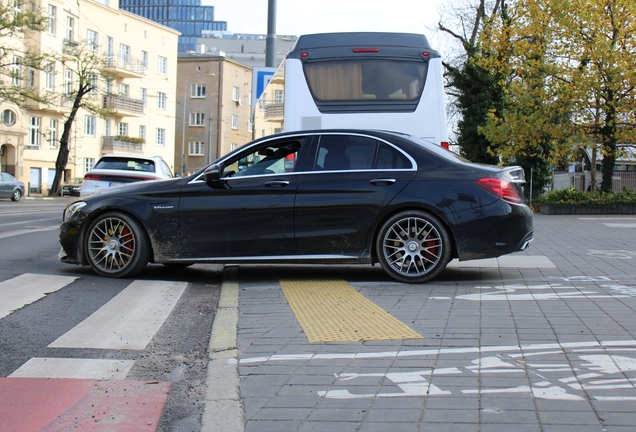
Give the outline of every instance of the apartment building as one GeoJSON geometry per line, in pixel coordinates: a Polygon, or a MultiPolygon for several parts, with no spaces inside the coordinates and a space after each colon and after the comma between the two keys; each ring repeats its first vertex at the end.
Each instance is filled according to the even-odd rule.
{"type": "Polygon", "coordinates": [[[176,132],[177,136],[174,159],[177,172],[181,172],[186,175],[202,168],[219,157],[252,140],[251,106],[252,68],[217,55],[208,54],[180,53],[178,59],[178,77],[177,98],[180,104],[177,110],[176,132]]]}
{"type": "MultiPolygon", "coordinates": [[[[23,41],[10,41],[40,48],[43,52],[56,54],[45,71],[33,70],[20,72],[25,78],[15,85],[31,86],[55,95],[55,102],[51,104],[31,103],[23,109],[0,101],[0,147],[2,170],[11,173],[28,186],[28,193],[46,195],[55,175],[55,163],[59,150],[59,142],[64,124],[70,113],[79,80],[77,50],[95,53],[100,60],[96,73],[89,74],[95,83],[95,89],[84,97],[103,110],[97,114],[81,108],[76,115],[69,142],[69,159],[66,167],[64,179],[83,176],[104,153],[136,153],[162,156],[174,170],[174,157],[178,32],[152,21],[119,9],[117,0],[42,0],[38,5],[48,16],[49,27],[41,32],[33,32],[23,41]]],[[[18,58],[15,67],[24,68],[20,63],[18,58]]]]}

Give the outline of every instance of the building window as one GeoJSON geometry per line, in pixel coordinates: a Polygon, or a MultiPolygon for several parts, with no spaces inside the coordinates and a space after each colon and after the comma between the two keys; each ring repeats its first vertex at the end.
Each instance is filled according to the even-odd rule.
{"type": "Polygon", "coordinates": [[[143,70],[147,70],[148,68],[148,52],[142,50],[141,55],[141,62],[143,70]]]}
{"type": "Polygon", "coordinates": [[[11,110],[9,109],[5,109],[2,113],[2,122],[7,126],[13,126],[16,122],[16,117],[15,113],[11,110]]]}
{"type": "Polygon", "coordinates": [[[96,134],[96,116],[86,115],[85,118],[85,131],[84,131],[86,136],[93,136],[93,138],[96,134]]]}
{"type": "Polygon", "coordinates": [[[128,123],[120,122],[118,124],[117,130],[118,128],[118,135],[127,136],[128,136],[128,123]]]}
{"type": "Polygon", "coordinates": [[[98,90],[98,83],[97,74],[93,73],[88,73],[87,75],[87,79],[90,83],[91,86],[90,91],[91,94],[97,94],[98,90]]]}
{"type": "Polygon", "coordinates": [[[205,117],[205,113],[190,113],[190,120],[189,125],[192,126],[204,126],[205,117]]]}
{"type": "Polygon", "coordinates": [[[188,151],[189,156],[203,156],[204,154],[204,142],[196,142],[191,141],[189,144],[188,149],[189,147],[189,153],[188,151]]]}
{"type": "Polygon", "coordinates": [[[238,129],[238,115],[232,115],[231,124],[231,128],[234,129],[238,129]]]}
{"type": "Polygon", "coordinates": [[[162,92],[158,92],[157,97],[157,108],[162,110],[166,110],[167,104],[167,94],[162,92]]]}
{"type": "Polygon", "coordinates": [[[95,52],[99,51],[98,50],[98,33],[94,31],[89,29],[88,31],[87,29],[87,46],[88,50],[95,52]]]}
{"type": "Polygon", "coordinates": [[[129,84],[120,83],[119,86],[119,90],[118,95],[124,97],[129,97],[129,90],[130,88],[129,84]]]}
{"type": "Polygon", "coordinates": [[[65,73],[64,78],[65,82],[64,83],[64,92],[66,96],[68,96],[72,94],[72,89],[73,91],[72,84],[72,70],[70,69],[65,69],[65,73]]]}
{"type": "Polygon", "coordinates": [[[140,125],[139,128],[139,138],[141,138],[145,139],[146,137],[146,126],[144,125],[140,125]]]}
{"type": "Polygon", "coordinates": [[[274,99],[274,103],[282,103],[283,101],[283,91],[281,90],[275,90],[274,99]]]}
{"type": "Polygon", "coordinates": [[[49,34],[55,35],[56,25],[56,6],[50,5],[48,5],[48,26],[47,30],[49,34]]]}
{"type": "Polygon", "coordinates": [[[91,169],[92,170],[95,163],[95,159],[93,158],[84,158],[84,174],[88,173],[91,169]]]}
{"type": "Polygon", "coordinates": [[[168,71],[167,62],[167,58],[160,56],[158,58],[158,71],[160,74],[167,75],[168,71]]]}
{"type": "Polygon", "coordinates": [[[17,86],[19,86],[21,82],[20,76],[21,72],[20,64],[21,62],[21,58],[17,56],[13,56],[12,64],[11,69],[11,79],[12,85],[17,86]]]}
{"type": "Polygon", "coordinates": [[[236,102],[240,101],[239,100],[239,88],[235,86],[232,89],[232,100],[236,102]]]}
{"type": "Polygon", "coordinates": [[[252,132],[253,130],[253,123],[251,119],[248,122],[248,132],[252,132]]]}
{"type": "Polygon", "coordinates": [[[66,22],[66,31],[65,36],[67,41],[74,41],[74,18],[72,17],[68,17],[67,15],[66,22]]]}
{"type": "Polygon", "coordinates": [[[56,148],[57,146],[57,127],[58,123],[57,119],[50,119],[49,138],[49,144],[50,148],[56,148]]]}
{"type": "Polygon", "coordinates": [[[206,94],[206,85],[204,84],[191,84],[191,98],[205,98],[206,94]]]}
{"type": "Polygon", "coordinates": [[[165,144],[165,129],[159,128],[157,128],[156,140],[156,144],[160,146],[164,146],[165,144]]]}
{"type": "Polygon", "coordinates": [[[144,108],[146,105],[147,107],[147,89],[145,88],[141,88],[140,93],[140,97],[143,103],[144,108]]]}
{"type": "Polygon", "coordinates": [[[105,119],[104,122],[104,136],[111,136],[111,120],[109,119],[105,119]]]}
{"type": "Polygon", "coordinates": [[[54,63],[48,63],[45,67],[45,86],[46,90],[53,91],[55,86],[55,67],[54,63]]]}
{"type": "Polygon", "coordinates": [[[130,46],[122,44],[120,44],[120,61],[125,64],[131,64],[130,46]]]}
{"type": "Polygon", "coordinates": [[[32,116],[30,117],[29,132],[29,146],[36,147],[40,147],[40,131],[41,117],[32,116]]]}
{"type": "Polygon", "coordinates": [[[231,146],[231,151],[236,150],[238,148],[238,144],[236,143],[232,143],[231,146]]]}
{"type": "Polygon", "coordinates": [[[35,71],[34,69],[30,67],[28,71],[28,83],[29,87],[33,88],[35,85],[35,71]]]}

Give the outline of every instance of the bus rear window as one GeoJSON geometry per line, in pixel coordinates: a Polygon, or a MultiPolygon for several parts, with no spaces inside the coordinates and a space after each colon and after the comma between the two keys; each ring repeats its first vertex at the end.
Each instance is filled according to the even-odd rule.
{"type": "Polygon", "coordinates": [[[347,59],[333,61],[311,62],[304,63],[304,72],[311,92],[315,99],[320,102],[353,101],[365,102],[380,101],[385,102],[418,101],[424,87],[427,69],[427,63],[422,62],[373,59],[347,59]]]}

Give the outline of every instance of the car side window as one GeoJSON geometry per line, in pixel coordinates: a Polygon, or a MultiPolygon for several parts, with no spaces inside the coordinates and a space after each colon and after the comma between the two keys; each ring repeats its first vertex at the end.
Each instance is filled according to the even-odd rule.
{"type": "Polygon", "coordinates": [[[165,161],[161,160],[160,163],[160,168],[162,171],[163,175],[169,176],[172,177],[172,173],[169,167],[165,161]]]}
{"type": "Polygon", "coordinates": [[[375,139],[360,136],[350,135],[323,135],[320,139],[316,161],[314,170],[338,171],[341,170],[368,170],[373,168],[374,159],[377,143],[375,139]]]}
{"type": "Polygon", "coordinates": [[[384,143],[381,143],[379,149],[375,168],[380,170],[393,169],[412,169],[412,162],[402,153],[396,149],[384,143]]]}
{"type": "Polygon", "coordinates": [[[242,153],[225,163],[223,169],[221,177],[240,177],[262,175],[280,174],[294,172],[298,156],[301,146],[301,142],[296,140],[286,140],[267,143],[257,147],[253,147],[249,153],[242,153]]]}

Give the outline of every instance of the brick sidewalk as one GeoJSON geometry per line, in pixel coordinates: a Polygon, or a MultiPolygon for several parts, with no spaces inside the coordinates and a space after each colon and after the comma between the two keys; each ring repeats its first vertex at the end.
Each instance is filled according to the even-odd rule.
{"type": "Polygon", "coordinates": [[[285,266],[239,266],[238,370],[247,431],[402,431],[605,431],[629,431],[636,429],[636,339],[636,217],[614,215],[600,216],[547,216],[538,214],[535,218],[535,241],[528,250],[484,267],[454,262],[435,283],[409,285],[392,282],[379,267],[351,266],[293,267],[285,266]],[[370,300],[423,336],[422,340],[373,341],[353,343],[309,343],[281,291],[279,277],[342,278],[370,300]]]}

